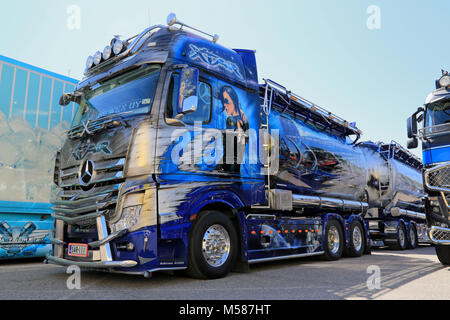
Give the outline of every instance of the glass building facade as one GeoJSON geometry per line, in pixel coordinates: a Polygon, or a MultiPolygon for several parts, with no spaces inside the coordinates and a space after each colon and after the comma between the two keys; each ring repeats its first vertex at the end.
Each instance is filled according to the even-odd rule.
{"type": "Polygon", "coordinates": [[[63,107],[59,105],[59,100],[64,92],[73,92],[78,81],[4,56],[0,55],[0,178],[0,207],[12,208],[17,206],[13,202],[42,203],[49,203],[56,189],[53,183],[53,169],[56,153],[64,141],[65,132],[69,129],[75,111],[75,103],[63,107]]]}

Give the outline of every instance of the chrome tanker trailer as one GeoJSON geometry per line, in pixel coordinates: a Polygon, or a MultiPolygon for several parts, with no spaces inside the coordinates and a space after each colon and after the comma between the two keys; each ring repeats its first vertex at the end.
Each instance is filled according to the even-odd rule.
{"type": "Polygon", "coordinates": [[[357,142],[360,132],[356,132],[354,140],[349,134],[345,137],[333,130],[332,126],[327,127],[327,122],[336,121],[335,116],[327,114],[321,119],[308,119],[308,109],[298,108],[295,115],[287,111],[298,102],[313,109],[319,110],[317,106],[303,98],[296,96],[296,101],[289,107],[287,101],[294,96],[281,86],[277,85],[278,90],[272,100],[272,111],[269,117],[270,127],[280,130],[280,151],[279,170],[272,178],[271,188],[279,190],[283,189],[292,191],[293,205],[300,207],[309,214],[323,214],[324,210],[340,212],[359,212],[369,222],[370,236],[374,245],[386,245],[400,249],[415,248],[419,241],[428,242],[425,223],[424,207],[422,203],[423,191],[420,160],[394,141],[389,144],[368,142],[357,142]]]}

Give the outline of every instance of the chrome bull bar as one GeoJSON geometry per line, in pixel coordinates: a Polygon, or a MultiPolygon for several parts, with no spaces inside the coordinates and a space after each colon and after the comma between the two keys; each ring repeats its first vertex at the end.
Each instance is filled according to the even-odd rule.
{"type": "Polygon", "coordinates": [[[113,240],[118,238],[126,234],[129,230],[121,230],[110,235],[108,234],[104,212],[99,212],[72,218],[61,215],[55,213],[53,216],[56,222],[55,237],[50,239],[55,248],[53,255],[47,255],[46,260],[50,263],[67,266],[74,265],[85,268],[108,269],[117,267],[124,268],[128,268],[136,266],[138,262],[133,260],[113,261],[112,258],[111,248],[109,243],[113,240]],[[65,259],[64,256],[64,247],[65,243],[63,237],[64,231],[64,223],[69,224],[74,224],[81,221],[90,220],[96,220],[98,235],[98,240],[87,244],[94,249],[100,249],[97,251],[91,251],[92,257],[92,261],[84,261],[65,259]]]}

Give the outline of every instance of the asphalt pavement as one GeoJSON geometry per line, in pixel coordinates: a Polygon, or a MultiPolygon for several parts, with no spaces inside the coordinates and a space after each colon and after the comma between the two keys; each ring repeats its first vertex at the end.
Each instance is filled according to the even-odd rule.
{"type": "Polygon", "coordinates": [[[67,274],[67,268],[44,263],[40,260],[24,260],[0,261],[0,300],[10,299],[77,300],[143,300],[295,300],[324,299],[329,300],[358,299],[402,299],[450,299],[450,291],[448,287],[450,280],[450,267],[441,266],[432,247],[422,246],[416,250],[394,251],[386,249],[375,249],[371,255],[366,255],[360,258],[345,258],[332,262],[322,261],[316,258],[286,260],[252,265],[249,273],[231,273],[226,278],[214,280],[199,280],[188,278],[181,272],[165,272],[155,273],[148,279],[140,276],[87,271],[82,271],[79,279],[71,278],[72,274],[67,274]]]}

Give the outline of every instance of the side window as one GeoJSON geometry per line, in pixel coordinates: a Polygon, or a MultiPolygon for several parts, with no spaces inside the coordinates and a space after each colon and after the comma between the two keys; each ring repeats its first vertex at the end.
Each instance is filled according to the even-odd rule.
{"type": "MultiPolygon", "coordinates": [[[[181,120],[185,123],[191,125],[195,122],[201,122],[205,124],[209,123],[211,119],[212,99],[212,90],[210,85],[202,81],[199,81],[198,92],[198,107],[196,111],[190,114],[185,115],[181,120]]],[[[172,78],[170,82],[167,106],[166,107],[166,118],[173,118],[177,114],[178,100],[178,95],[180,82],[180,78],[179,74],[173,74],[172,78]]]]}

